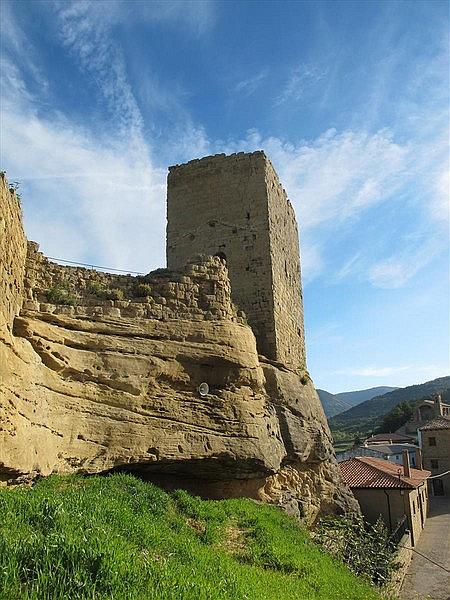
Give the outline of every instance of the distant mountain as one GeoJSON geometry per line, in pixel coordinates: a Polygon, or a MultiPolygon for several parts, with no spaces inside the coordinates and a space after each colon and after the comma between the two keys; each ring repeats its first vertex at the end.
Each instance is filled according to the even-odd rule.
{"type": "Polygon", "coordinates": [[[324,390],[317,389],[318,394],[322,403],[325,413],[328,418],[346,411],[356,405],[374,397],[396,389],[395,387],[382,386],[363,390],[343,392],[336,394],[332,394],[324,390]]]}
{"type": "Polygon", "coordinates": [[[326,391],[325,390],[317,389],[317,392],[321,401],[325,414],[329,418],[343,412],[347,410],[353,406],[351,404],[340,399],[337,396],[326,391]]]}
{"type": "Polygon", "coordinates": [[[383,395],[393,391],[400,388],[394,387],[384,386],[381,386],[357,391],[345,392],[335,394],[336,397],[348,403],[352,406],[355,406],[374,397],[383,395]]]}
{"type": "Polygon", "coordinates": [[[415,401],[425,397],[433,396],[440,393],[445,395],[445,399],[450,396],[450,377],[442,377],[425,383],[396,389],[389,393],[373,397],[329,419],[329,424],[332,431],[344,431],[348,433],[364,432],[370,432],[380,419],[384,415],[390,411],[399,403],[405,400],[415,401]]]}

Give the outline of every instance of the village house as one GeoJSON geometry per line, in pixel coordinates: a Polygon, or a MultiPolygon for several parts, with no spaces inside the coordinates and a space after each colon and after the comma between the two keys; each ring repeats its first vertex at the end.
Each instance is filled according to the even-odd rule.
{"type": "Polygon", "coordinates": [[[450,496],[450,473],[446,473],[450,470],[450,417],[445,417],[441,416],[432,420],[419,429],[419,443],[422,449],[423,461],[424,467],[430,470],[433,478],[430,481],[430,490],[432,494],[436,496],[445,495],[450,496]],[[434,476],[442,474],[441,478],[434,476]]]}
{"type": "Polygon", "coordinates": [[[337,454],[337,459],[339,463],[350,458],[362,456],[370,456],[384,460],[387,460],[395,464],[403,465],[403,452],[407,451],[409,455],[410,465],[415,468],[420,462],[420,458],[417,460],[417,453],[420,449],[419,446],[412,444],[380,444],[365,444],[362,446],[355,447],[343,452],[337,454]]]}
{"type": "Polygon", "coordinates": [[[408,452],[404,452],[404,465],[396,465],[388,461],[366,456],[352,458],[340,463],[343,478],[352,491],[359,503],[364,517],[368,521],[374,523],[380,516],[391,533],[395,530],[400,521],[406,518],[406,523],[411,535],[411,545],[416,544],[423,529],[427,515],[428,505],[428,494],[426,482],[430,475],[429,471],[409,467],[408,452]]]}

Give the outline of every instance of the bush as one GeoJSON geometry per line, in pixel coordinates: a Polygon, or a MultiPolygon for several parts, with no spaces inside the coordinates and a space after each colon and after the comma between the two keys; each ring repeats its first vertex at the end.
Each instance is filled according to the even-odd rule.
{"type": "Polygon", "coordinates": [[[101,282],[97,281],[89,281],[86,287],[87,292],[96,296],[100,296],[104,291],[104,286],[101,282]]]}
{"type": "Polygon", "coordinates": [[[140,283],[142,284],[137,284],[133,289],[133,293],[135,297],[143,297],[151,295],[152,287],[148,284],[144,284],[140,283]]]}
{"type": "Polygon", "coordinates": [[[380,518],[374,525],[365,522],[362,517],[345,517],[327,516],[320,521],[313,535],[315,541],[326,550],[340,559],[358,576],[363,576],[377,586],[381,586],[388,582],[391,573],[398,568],[394,555],[395,547],[389,540],[389,532],[380,518]]]}
{"type": "Polygon", "coordinates": [[[124,293],[122,289],[118,288],[111,288],[113,289],[109,289],[105,290],[104,296],[106,299],[115,300],[122,300],[124,297],[124,293]]]}
{"type": "Polygon", "coordinates": [[[118,288],[114,288],[110,289],[105,287],[101,282],[97,281],[90,281],[86,288],[89,293],[94,295],[101,299],[118,300],[122,300],[124,297],[124,293],[122,289],[118,288]]]}
{"type": "Polygon", "coordinates": [[[67,284],[58,284],[47,290],[46,294],[48,302],[56,304],[68,305],[72,306],[76,305],[76,297],[72,291],[67,284]]]}

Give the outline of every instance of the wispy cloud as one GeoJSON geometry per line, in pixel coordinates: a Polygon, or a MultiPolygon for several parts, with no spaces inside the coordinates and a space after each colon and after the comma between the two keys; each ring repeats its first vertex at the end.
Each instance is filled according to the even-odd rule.
{"type": "MultiPolygon", "coordinates": [[[[341,132],[331,129],[314,140],[294,143],[274,137],[265,138],[256,130],[249,131],[245,139],[215,147],[215,151],[229,151],[265,149],[275,166],[296,210],[302,233],[302,243],[307,279],[313,277],[315,272],[326,273],[326,263],[323,253],[326,242],[322,229],[332,225],[334,235],[370,211],[384,203],[402,207],[406,197],[412,198],[411,210],[415,211],[416,223],[403,233],[404,243],[400,251],[393,253],[393,248],[384,246],[377,248],[362,246],[328,277],[335,282],[356,274],[378,287],[393,288],[402,286],[428,264],[434,257],[445,249],[448,238],[448,201],[446,155],[447,142],[440,135],[422,144],[420,140],[397,142],[391,130],[384,129],[372,134],[362,130],[350,130],[341,132]],[[313,258],[311,269],[308,268],[308,257],[313,258]]],[[[396,223],[388,221],[379,224],[382,231],[391,229],[398,236],[396,223]]]]}
{"type": "Polygon", "coordinates": [[[384,367],[372,366],[339,370],[334,371],[332,374],[339,375],[348,375],[366,377],[387,377],[396,375],[407,372],[414,372],[423,375],[427,375],[432,378],[441,376],[449,370],[444,367],[436,365],[423,365],[419,366],[407,365],[409,366],[389,367],[384,367]]]}
{"type": "Polygon", "coordinates": [[[109,0],[105,1],[93,0],[57,0],[57,5],[65,11],[69,11],[73,15],[82,13],[106,28],[121,27],[139,24],[155,24],[172,25],[178,28],[184,28],[190,35],[199,36],[205,34],[213,27],[216,19],[216,8],[214,0],[154,0],[150,2],[146,0],[109,0]]]}
{"type": "Polygon", "coordinates": [[[319,245],[312,242],[307,244],[302,245],[301,254],[301,260],[302,280],[304,284],[307,284],[321,275],[324,268],[324,262],[319,245]]]}
{"type": "Polygon", "coordinates": [[[2,167],[22,183],[23,198],[28,236],[42,242],[44,251],[51,256],[84,261],[96,256],[96,262],[112,267],[143,271],[164,264],[164,221],[165,171],[155,166],[150,157],[150,147],[144,136],[142,117],[127,79],[123,58],[101,26],[97,27],[86,12],[87,3],[65,4],[59,10],[62,39],[83,68],[98,79],[113,122],[100,133],[71,120],[61,112],[41,113],[38,100],[25,83],[23,70],[31,59],[28,52],[21,63],[18,59],[13,64],[5,55],[2,73],[2,167]]]}
{"type": "Polygon", "coordinates": [[[245,97],[249,97],[255,93],[262,83],[268,76],[268,69],[264,69],[256,75],[246,79],[239,81],[234,87],[233,92],[245,97]]]}
{"type": "Polygon", "coordinates": [[[370,282],[377,287],[390,289],[402,287],[407,282],[426,266],[439,253],[445,248],[447,238],[442,235],[438,235],[414,244],[410,244],[399,252],[375,264],[369,269],[368,276],[370,282]]]}
{"type": "Polygon", "coordinates": [[[310,92],[320,81],[326,78],[329,69],[313,64],[302,64],[292,69],[281,93],[275,100],[275,105],[280,105],[288,102],[297,103],[305,98],[306,94],[310,92]]]}
{"type": "Polygon", "coordinates": [[[62,119],[49,121],[30,113],[8,111],[3,117],[3,145],[9,149],[3,166],[22,183],[28,237],[43,242],[43,250],[51,256],[84,261],[93,255],[105,266],[143,271],[164,264],[164,222],[165,170],[160,170],[130,151],[125,140],[113,136],[108,142],[100,139],[62,119]]]}
{"type": "Polygon", "coordinates": [[[143,121],[141,113],[128,81],[125,64],[120,48],[117,43],[113,42],[106,25],[109,21],[97,19],[97,5],[104,6],[103,3],[80,2],[59,4],[58,13],[60,37],[64,46],[69,49],[79,62],[81,68],[95,77],[99,92],[102,96],[118,130],[120,135],[127,135],[131,146],[135,146],[142,153],[148,153],[148,148],[143,137],[143,121]]]}

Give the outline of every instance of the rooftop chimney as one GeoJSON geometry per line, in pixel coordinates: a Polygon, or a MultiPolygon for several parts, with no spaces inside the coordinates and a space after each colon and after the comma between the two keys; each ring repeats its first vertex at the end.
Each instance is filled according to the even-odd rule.
{"type": "Polygon", "coordinates": [[[404,474],[405,477],[410,477],[411,475],[410,469],[409,454],[407,450],[404,450],[402,453],[403,462],[404,474]]]}
{"type": "Polygon", "coordinates": [[[421,450],[420,448],[416,448],[415,452],[416,462],[416,468],[421,470],[423,469],[422,454],[421,450]]]}

